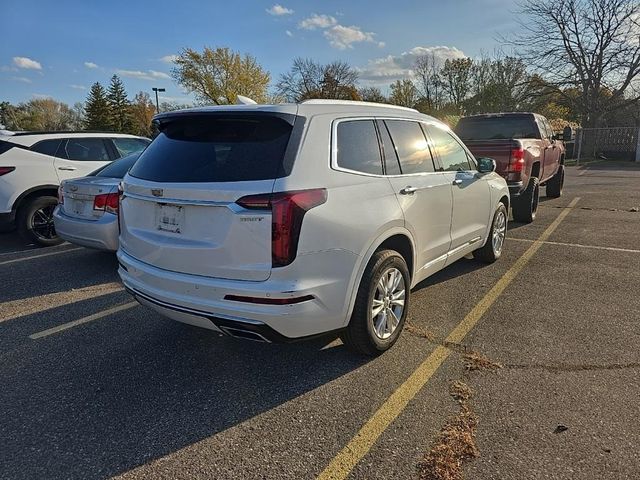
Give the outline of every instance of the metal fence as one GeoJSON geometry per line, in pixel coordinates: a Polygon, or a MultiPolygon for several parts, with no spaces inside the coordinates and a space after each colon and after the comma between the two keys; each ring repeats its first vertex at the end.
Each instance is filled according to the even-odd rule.
{"type": "Polygon", "coordinates": [[[640,129],[637,127],[610,127],[606,128],[586,128],[577,130],[575,140],[575,145],[573,151],[578,164],[580,160],[593,159],[616,160],[623,160],[640,162],[640,129]]]}

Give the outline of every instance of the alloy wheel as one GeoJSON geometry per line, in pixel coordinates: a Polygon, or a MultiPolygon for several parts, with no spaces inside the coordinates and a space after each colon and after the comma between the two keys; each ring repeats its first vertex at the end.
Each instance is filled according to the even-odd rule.
{"type": "Polygon", "coordinates": [[[371,319],[374,333],[379,338],[384,340],[390,337],[395,331],[399,325],[404,310],[406,290],[405,280],[401,272],[397,268],[393,267],[383,272],[376,286],[372,301],[371,310],[371,319]]]}

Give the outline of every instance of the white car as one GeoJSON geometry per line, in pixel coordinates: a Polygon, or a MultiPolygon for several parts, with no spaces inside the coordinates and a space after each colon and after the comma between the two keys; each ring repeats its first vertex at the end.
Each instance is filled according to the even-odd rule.
{"type": "Polygon", "coordinates": [[[128,291],[140,302],[173,319],[248,339],[267,341],[292,341],[338,330],[346,343],[360,353],[375,355],[389,348],[398,338],[406,317],[411,288],[432,274],[471,252],[482,261],[495,261],[501,254],[507,227],[508,189],[491,159],[476,159],[442,122],[411,109],[359,102],[311,100],[298,104],[207,107],[161,114],[154,119],[161,132],[123,179],[120,213],[119,273],[128,291]]]}
{"type": "Polygon", "coordinates": [[[53,220],[53,211],[58,202],[57,195],[60,182],[67,179],[84,176],[118,158],[143,149],[150,143],[149,139],[124,134],[79,132],[21,132],[8,135],[0,136],[0,229],[9,229],[15,225],[25,240],[44,246],[59,244],[64,240],[56,235],[53,220]]]}

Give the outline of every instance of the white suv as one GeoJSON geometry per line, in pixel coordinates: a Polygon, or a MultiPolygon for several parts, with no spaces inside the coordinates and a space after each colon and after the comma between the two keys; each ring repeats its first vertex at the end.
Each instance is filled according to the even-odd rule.
{"type": "Polygon", "coordinates": [[[436,119],[405,108],[359,102],[312,100],[299,104],[208,107],[161,114],[154,119],[161,133],[140,157],[121,184],[119,273],[127,289],[138,301],[175,320],[223,332],[236,337],[266,341],[290,341],[339,330],[344,341],[359,352],[375,355],[389,348],[398,338],[406,316],[411,288],[430,275],[471,252],[483,261],[495,261],[501,253],[506,232],[509,195],[505,181],[493,171],[496,164],[490,159],[476,160],[449,128],[436,119]]]}
{"type": "Polygon", "coordinates": [[[15,225],[26,240],[45,246],[61,243],[63,240],[56,235],[53,223],[53,211],[57,203],[57,192],[60,182],[67,179],[84,176],[120,157],[143,149],[150,143],[149,139],[130,135],[110,133],[68,132],[23,132],[0,136],[0,229],[7,230],[15,225]]]}

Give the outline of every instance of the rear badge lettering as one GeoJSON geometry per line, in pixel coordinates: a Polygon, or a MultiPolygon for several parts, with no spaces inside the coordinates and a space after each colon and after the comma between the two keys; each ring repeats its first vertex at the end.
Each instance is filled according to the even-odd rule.
{"type": "Polygon", "coordinates": [[[240,220],[242,222],[258,222],[263,220],[265,218],[263,217],[241,217],[240,220]]]}

